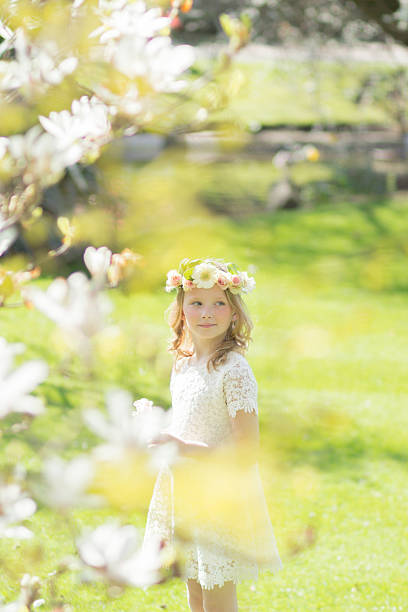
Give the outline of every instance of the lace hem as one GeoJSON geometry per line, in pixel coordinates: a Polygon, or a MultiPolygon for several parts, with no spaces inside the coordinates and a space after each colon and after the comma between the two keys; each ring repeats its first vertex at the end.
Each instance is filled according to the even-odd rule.
{"type": "Polygon", "coordinates": [[[241,581],[251,579],[257,580],[259,576],[259,571],[256,566],[252,567],[228,570],[218,575],[212,575],[208,574],[205,578],[200,575],[197,565],[190,565],[185,572],[185,579],[194,579],[205,589],[212,589],[217,586],[222,587],[225,582],[231,581],[236,585],[240,583],[241,581]]]}
{"type": "Polygon", "coordinates": [[[235,418],[237,411],[242,410],[248,413],[254,412],[258,415],[257,401],[253,399],[249,399],[247,398],[246,402],[247,403],[243,404],[241,399],[232,400],[230,399],[228,403],[228,411],[231,417],[235,418]]]}

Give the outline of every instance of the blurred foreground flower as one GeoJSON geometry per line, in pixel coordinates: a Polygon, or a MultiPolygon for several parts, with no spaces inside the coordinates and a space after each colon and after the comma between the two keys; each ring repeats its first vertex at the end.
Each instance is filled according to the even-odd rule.
{"type": "Polygon", "coordinates": [[[79,148],[73,144],[69,147],[66,142],[61,143],[53,136],[43,131],[39,125],[35,125],[24,134],[17,134],[9,137],[4,141],[5,153],[1,161],[5,172],[9,171],[12,177],[21,176],[24,184],[29,185],[36,182],[43,188],[55,183],[61,178],[66,167],[78,162],[79,148]]]}
{"type": "Polygon", "coordinates": [[[44,93],[49,86],[59,84],[65,77],[76,69],[79,61],[74,57],[68,57],[60,62],[57,58],[61,54],[54,40],[45,40],[39,45],[29,40],[24,30],[19,27],[14,34],[8,27],[8,37],[2,46],[2,53],[13,48],[14,60],[0,60],[0,91],[11,91],[18,90],[19,94],[29,99],[34,95],[44,93]]]}
{"type": "Polygon", "coordinates": [[[170,521],[174,526],[174,534],[177,539],[186,543],[197,541],[215,548],[221,554],[231,554],[247,563],[255,563],[266,568],[275,569],[280,565],[276,550],[276,542],[265,499],[258,464],[253,462],[253,448],[251,444],[242,442],[238,448],[233,444],[216,448],[206,455],[178,463],[171,467],[172,479],[172,507],[170,521]]]}
{"type": "Polygon", "coordinates": [[[57,456],[48,459],[44,462],[43,471],[43,489],[38,493],[48,505],[61,511],[77,506],[93,506],[98,505],[102,502],[101,498],[94,495],[90,495],[86,492],[92,481],[94,470],[92,462],[87,456],[81,456],[66,462],[57,456]]]}
{"type": "Polygon", "coordinates": [[[140,532],[132,525],[121,526],[117,523],[113,522],[101,525],[91,532],[86,533],[77,539],[77,547],[80,557],[84,564],[92,568],[104,578],[116,584],[143,587],[158,583],[161,579],[161,567],[166,557],[162,554],[159,540],[152,542],[149,548],[145,547],[142,551],[142,538],[140,532]]]}
{"type": "Polygon", "coordinates": [[[85,265],[95,280],[99,280],[101,277],[103,281],[105,281],[108,269],[111,263],[112,253],[107,247],[104,246],[97,248],[90,246],[85,250],[83,258],[85,265]]]}
{"type": "Polygon", "coordinates": [[[44,411],[43,401],[39,398],[28,395],[48,376],[48,367],[45,362],[38,360],[29,361],[23,364],[13,371],[12,370],[15,355],[22,352],[26,349],[23,344],[8,344],[4,338],[0,337],[0,419],[12,412],[19,412],[29,414],[33,416],[40,414],[44,411]]]}
{"type": "Polygon", "coordinates": [[[137,410],[131,411],[132,399],[130,394],[123,390],[114,390],[106,393],[106,399],[108,414],[108,419],[98,409],[89,409],[84,412],[84,419],[90,429],[99,436],[107,441],[107,445],[98,447],[99,456],[108,456],[116,451],[134,448],[146,448],[151,439],[167,426],[169,421],[169,414],[162,408],[158,406],[153,406],[153,402],[144,398],[133,403],[137,410]]]}
{"type": "Polygon", "coordinates": [[[28,497],[27,493],[23,492],[18,484],[8,484],[0,483],[0,537],[20,539],[26,539],[32,537],[32,532],[27,528],[23,526],[10,526],[13,524],[29,518],[36,510],[36,504],[32,499],[28,497]]]}
{"type": "Polygon", "coordinates": [[[156,7],[148,9],[143,1],[129,2],[126,0],[121,0],[114,2],[107,2],[103,0],[99,2],[99,13],[102,21],[102,25],[91,33],[91,37],[100,37],[100,42],[103,44],[112,39],[118,39],[126,35],[147,38],[151,38],[165,28],[169,26],[170,20],[162,15],[161,9],[156,7]]]}
{"type": "Polygon", "coordinates": [[[130,248],[125,248],[119,253],[113,253],[111,263],[107,271],[108,279],[112,287],[117,286],[119,282],[127,277],[135,265],[139,263],[142,258],[141,255],[134,252],[130,248]]]}
{"type": "Polygon", "coordinates": [[[166,413],[161,407],[153,406],[153,402],[143,398],[133,403],[136,409],[132,411],[131,406],[132,400],[130,394],[123,390],[113,390],[108,393],[106,399],[108,411],[107,417],[97,409],[84,410],[84,419],[89,428],[107,442],[96,447],[93,452],[95,476],[91,485],[92,492],[102,495],[111,505],[124,509],[134,509],[145,510],[149,502],[157,473],[164,465],[172,465],[179,460],[177,444],[172,440],[153,448],[149,448],[150,441],[162,432],[169,422],[170,413],[166,413]]]}
{"type": "Polygon", "coordinates": [[[98,12],[103,24],[91,33],[90,37],[99,37],[103,59],[111,63],[121,72],[130,78],[137,77],[145,81],[144,88],[141,81],[141,89],[151,89],[157,92],[177,92],[186,85],[185,81],[178,80],[179,75],[190,67],[194,60],[194,49],[188,45],[173,45],[169,36],[163,34],[169,31],[171,23],[171,19],[164,17],[159,7],[147,8],[143,1],[131,2],[124,0],[120,2],[110,3],[100,0],[98,12]]]}
{"type": "Polygon", "coordinates": [[[54,280],[45,292],[33,287],[26,287],[22,292],[24,299],[33,305],[51,319],[64,331],[68,333],[67,338],[85,361],[90,362],[92,352],[91,339],[106,326],[105,318],[112,310],[112,304],[87,277],[83,272],[75,272],[66,279],[60,277],[54,280]]]}
{"type": "Polygon", "coordinates": [[[135,253],[128,248],[123,249],[121,253],[113,253],[105,246],[97,248],[90,246],[84,251],[84,262],[92,276],[96,284],[103,286],[107,279],[111,287],[117,286],[120,280],[124,278],[128,271],[142,259],[141,255],[135,253]]]}
{"type": "Polygon", "coordinates": [[[95,96],[90,99],[86,96],[82,96],[79,100],[73,100],[71,107],[71,113],[66,110],[59,112],[51,112],[48,118],[40,115],[39,120],[44,129],[55,138],[58,150],[69,152],[71,164],[77,162],[88,154],[98,154],[100,147],[110,141],[112,136],[109,115],[111,109],[95,96]]]}

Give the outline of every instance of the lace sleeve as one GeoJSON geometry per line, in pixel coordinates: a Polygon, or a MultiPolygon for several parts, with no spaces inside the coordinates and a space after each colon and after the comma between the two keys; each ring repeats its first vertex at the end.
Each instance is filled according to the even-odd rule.
{"type": "Polygon", "coordinates": [[[257,383],[251,368],[247,362],[243,359],[234,364],[232,367],[225,372],[223,384],[224,396],[228,411],[231,417],[235,417],[237,410],[243,410],[246,412],[254,412],[258,415],[257,398],[257,383]]]}

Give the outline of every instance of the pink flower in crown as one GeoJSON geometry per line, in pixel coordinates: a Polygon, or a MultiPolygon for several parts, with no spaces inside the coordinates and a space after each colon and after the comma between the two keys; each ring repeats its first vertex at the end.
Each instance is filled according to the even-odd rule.
{"type": "Polygon", "coordinates": [[[224,272],[223,274],[222,272],[218,274],[217,280],[217,284],[221,289],[226,290],[228,287],[230,282],[228,277],[224,272]]]}
{"type": "Polygon", "coordinates": [[[166,288],[167,291],[171,291],[173,288],[177,288],[182,282],[182,276],[181,274],[177,272],[178,271],[174,269],[169,271],[167,275],[166,288]]]}
{"type": "Polygon", "coordinates": [[[187,279],[183,277],[182,282],[183,289],[186,291],[191,290],[194,286],[194,284],[192,280],[187,279]]]}
{"type": "Polygon", "coordinates": [[[240,293],[243,287],[242,286],[242,281],[241,277],[237,274],[230,274],[229,278],[230,284],[229,288],[231,293],[236,294],[240,293]]]}

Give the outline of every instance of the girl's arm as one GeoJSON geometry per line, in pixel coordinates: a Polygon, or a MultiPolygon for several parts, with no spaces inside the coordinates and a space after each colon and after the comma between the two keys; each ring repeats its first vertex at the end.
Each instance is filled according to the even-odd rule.
{"type": "Polygon", "coordinates": [[[242,359],[234,364],[224,375],[224,395],[230,419],[231,429],[231,436],[229,441],[235,451],[237,451],[238,459],[245,463],[252,464],[258,462],[259,448],[259,428],[257,398],[257,383],[251,368],[246,360],[242,359]]]}
{"type": "Polygon", "coordinates": [[[195,457],[206,456],[210,451],[211,447],[204,443],[192,441],[187,441],[182,439],[175,435],[166,432],[162,432],[152,440],[148,446],[149,448],[172,441],[177,443],[179,453],[183,456],[188,456],[195,457]]]}
{"type": "Polygon", "coordinates": [[[254,463],[258,461],[258,456],[260,447],[259,424],[258,416],[256,412],[247,412],[243,410],[239,410],[231,420],[231,426],[232,430],[231,435],[231,443],[235,446],[237,451],[242,458],[247,459],[249,463],[254,463]]]}

